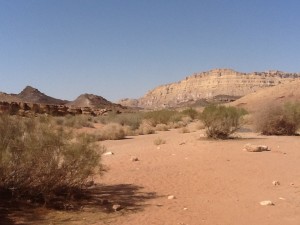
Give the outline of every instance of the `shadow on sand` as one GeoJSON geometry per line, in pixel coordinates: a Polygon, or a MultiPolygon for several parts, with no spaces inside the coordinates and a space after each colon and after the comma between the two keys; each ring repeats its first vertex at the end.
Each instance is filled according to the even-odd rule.
{"type": "Polygon", "coordinates": [[[54,211],[54,209],[60,212],[74,212],[78,214],[88,211],[90,212],[97,213],[101,212],[108,215],[114,212],[113,205],[117,204],[121,206],[120,212],[123,214],[127,212],[136,212],[144,210],[147,205],[146,201],[160,197],[154,192],[144,192],[142,187],[131,184],[118,184],[116,185],[95,185],[84,190],[81,194],[74,197],[70,200],[66,200],[61,198],[58,198],[51,202],[47,208],[37,204],[35,205],[27,202],[15,201],[0,196],[0,225],[12,225],[19,224],[23,225],[42,224],[47,220],[47,214],[54,211]]]}

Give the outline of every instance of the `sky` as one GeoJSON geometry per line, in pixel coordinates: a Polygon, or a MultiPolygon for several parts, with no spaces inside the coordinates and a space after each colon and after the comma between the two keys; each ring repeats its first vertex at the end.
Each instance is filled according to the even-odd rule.
{"type": "Polygon", "coordinates": [[[176,82],[196,72],[202,72],[217,68],[229,68],[242,72],[277,70],[289,72],[300,72],[300,0],[294,0],[101,0],[0,0],[0,91],[8,93],[19,93],[25,86],[30,85],[51,96],[62,99],[71,100],[84,93],[90,93],[102,96],[110,101],[116,101],[122,98],[137,98],[159,85],[176,82]]]}

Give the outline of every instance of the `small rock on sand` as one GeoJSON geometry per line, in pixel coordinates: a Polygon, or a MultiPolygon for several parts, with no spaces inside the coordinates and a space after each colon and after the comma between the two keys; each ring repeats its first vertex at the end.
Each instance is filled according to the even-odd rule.
{"type": "Polygon", "coordinates": [[[115,155],[114,154],[113,152],[106,152],[102,154],[105,156],[111,155],[115,155]]]}
{"type": "Polygon", "coordinates": [[[116,211],[120,211],[122,209],[121,205],[117,204],[114,204],[112,207],[113,210],[116,211]]]}
{"type": "Polygon", "coordinates": [[[264,200],[266,201],[262,201],[261,200],[260,205],[265,206],[272,206],[275,204],[273,202],[269,200],[264,200]]]}
{"type": "Polygon", "coordinates": [[[173,195],[169,195],[168,198],[170,200],[175,199],[177,198],[173,195]]]}
{"type": "Polygon", "coordinates": [[[274,181],[271,183],[275,186],[279,186],[280,184],[280,182],[278,181],[274,181]]]}
{"type": "Polygon", "coordinates": [[[266,151],[270,151],[270,148],[268,146],[264,145],[257,145],[249,144],[249,143],[244,146],[244,150],[250,152],[259,152],[266,151]]]}
{"type": "Polygon", "coordinates": [[[131,161],[135,162],[140,160],[137,158],[139,157],[132,156],[131,159],[131,161]]]}

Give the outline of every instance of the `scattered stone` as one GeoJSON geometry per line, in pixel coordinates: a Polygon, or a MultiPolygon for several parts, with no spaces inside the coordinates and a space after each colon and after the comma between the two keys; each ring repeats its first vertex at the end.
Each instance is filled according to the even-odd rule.
{"type": "Polygon", "coordinates": [[[278,198],[281,200],[287,200],[285,198],[281,197],[278,198]]]}
{"type": "Polygon", "coordinates": [[[168,198],[170,200],[175,199],[177,198],[173,195],[169,195],[168,198]]]}
{"type": "Polygon", "coordinates": [[[114,204],[112,207],[113,210],[116,211],[120,211],[122,209],[121,205],[117,204],[114,204]]]}
{"type": "Polygon", "coordinates": [[[290,183],[290,186],[294,186],[294,183],[290,183]]]}
{"type": "Polygon", "coordinates": [[[271,183],[275,186],[279,186],[280,184],[280,182],[278,181],[274,181],[271,183]]]}
{"type": "Polygon", "coordinates": [[[188,210],[188,208],[183,208],[184,211],[188,210]]]}
{"type": "Polygon", "coordinates": [[[244,150],[250,152],[256,152],[269,151],[271,150],[268,146],[264,145],[253,145],[249,143],[244,146],[244,150]]]}
{"type": "Polygon", "coordinates": [[[134,161],[139,161],[138,157],[132,156],[131,159],[131,161],[136,162],[134,161]]]}
{"type": "Polygon", "coordinates": [[[179,145],[183,145],[187,143],[184,142],[180,142],[182,143],[179,143],[179,145]]]}
{"type": "Polygon", "coordinates": [[[114,153],[112,152],[106,152],[102,155],[106,156],[110,155],[114,155],[114,153]]]}
{"type": "Polygon", "coordinates": [[[262,201],[261,200],[260,205],[265,206],[272,206],[275,204],[273,202],[269,200],[264,200],[266,201],[262,201]]]}
{"type": "Polygon", "coordinates": [[[160,150],[160,147],[158,145],[157,150],[160,150]]]}

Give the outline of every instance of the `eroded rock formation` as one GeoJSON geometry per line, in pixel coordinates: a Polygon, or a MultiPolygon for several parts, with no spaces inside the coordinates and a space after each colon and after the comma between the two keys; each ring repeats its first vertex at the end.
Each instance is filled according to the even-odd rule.
{"type": "Polygon", "coordinates": [[[289,82],[300,78],[300,73],[286,73],[278,71],[259,72],[247,73],[242,73],[229,69],[215,69],[207,72],[196,73],[178,82],[160,86],[150,91],[140,99],[134,100],[126,99],[118,102],[123,105],[146,108],[154,108],[175,107],[179,105],[183,105],[185,103],[192,103],[201,100],[213,100],[218,98],[218,96],[224,96],[220,99],[225,102],[247,95],[263,88],[277,85],[281,83],[289,82]]]}
{"type": "Polygon", "coordinates": [[[107,108],[100,109],[88,107],[71,107],[64,105],[42,104],[34,103],[16,102],[12,102],[0,101],[0,113],[6,113],[11,115],[28,116],[33,116],[39,114],[45,114],[55,116],[78,115],[82,114],[86,115],[97,116],[102,115],[110,111],[112,111],[112,109],[105,109],[107,108]]]}

